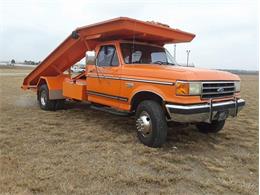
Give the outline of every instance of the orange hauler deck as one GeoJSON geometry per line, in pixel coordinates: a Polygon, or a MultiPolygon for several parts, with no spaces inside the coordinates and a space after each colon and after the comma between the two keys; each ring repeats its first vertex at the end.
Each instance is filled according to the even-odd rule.
{"type": "Polygon", "coordinates": [[[188,42],[195,38],[194,34],[171,28],[164,24],[153,22],[145,22],[128,18],[123,17],[78,28],[29,74],[24,80],[22,89],[32,89],[37,91],[37,97],[40,107],[44,110],[53,110],[61,109],[66,99],[91,102],[93,108],[123,115],[136,115],[136,125],[137,135],[140,141],[147,146],[158,147],[164,143],[167,135],[168,121],[176,123],[192,123],[203,133],[216,133],[224,127],[225,121],[228,117],[235,117],[246,103],[240,96],[240,78],[236,75],[226,72],[187,67],[180,67],[164,47],[164,44],[188,42]],[[95,62],[86,66],[85,71],[74,77],[64,72],[84,57],[87,51],[95,51],[95,62]]]}
{"type": "Polygon", "coordinates": [[[142,41],[162,45],[169,43],[190,42],[196,35],[176,29],[173,29],[163,25],[151,22],[145,22],[133,19],[122,17],[78,28],[68,37],[45,59],[40,63],[38,67],[25,78],[22,87],[25,89],[37,87],[36,86],[41,76],[56,76],[62,74],[62,73],[84,57],[87,51],[92,51],[100,42],[115,40],[129,40],[142,41]]]}

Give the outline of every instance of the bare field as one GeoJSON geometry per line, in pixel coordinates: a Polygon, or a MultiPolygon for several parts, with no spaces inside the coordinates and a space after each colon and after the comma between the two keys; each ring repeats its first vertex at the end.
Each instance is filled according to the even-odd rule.
{"type": "MultiPolygon", "coordinates": [[[[38,109],[35,93],[23,91],[20,88],[24,75],[0,75],[0,92],[1,96],[0,105],[0,190],[1,194],[258,194],[258,75],[241,76],[242,80],[242,96],[247,102],[246,106],[237,119],[228,119],[223,131],[215,135],[205,135],[200,133],[192,126],[184,128],[170,128],[167,143],[163,148],[157,149],[150,148],[139,143],[135,133],[134,119],[116,116],[110,114],[90,109],[88,104],[68,102],[66,109],[54,112],[48,112],[38,109]]],[[[0,73],[20,73],[29,72],[29,69],[6,69],[0,68],[0,73]]]]}

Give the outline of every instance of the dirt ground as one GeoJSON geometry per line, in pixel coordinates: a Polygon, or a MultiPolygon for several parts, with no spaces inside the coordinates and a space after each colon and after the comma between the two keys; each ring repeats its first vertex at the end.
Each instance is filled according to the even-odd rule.
{"type": "Polygon", "coordinates": [[[242,75],[242,96],[246,101],[247,105],[237,119],[228,119],[223,131],[215,135],[205,135],[200,133],[192,126],[182,128],[170,127],[167,143],[162,148],[156,149],[147,147],[141,144],[136,137],[134,120],[126,117],[121,117],[90,109],[88,104],[76,103],[67,103],[66,109],[53,112],[44,111],[38,108],[35,93],[22,91],[20,87],[25,74],[31,70],[18,68],[12,69],[6,69],[0,68],[0,91],[1,95],[0,104],[0,186],[1,194],[258,194],[258,76],[242,75]]]}

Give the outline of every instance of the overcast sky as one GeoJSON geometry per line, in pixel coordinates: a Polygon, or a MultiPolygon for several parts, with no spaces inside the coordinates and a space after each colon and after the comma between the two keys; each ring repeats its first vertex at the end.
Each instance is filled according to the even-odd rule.
{"type": "MultiPolygon", "coordinates": [[[[87,0],[76,0],[72,1],[52,0],[0,0],[0,22],[1,26],[0,33],[0,60],[8,60],[15,59],[16,61],[33,60],[37,61],[42,60],[77,27],[121,16],[130,17],[146,21],[158,21],[169,25],[174,28],[176,28],[196,34],[195,39],[190,43],[185,43],[177,44],[177,61],[181,63],[186,63],[186,49],[191,50],[190,59],[197,67],[254,70],[258,69],[258,29],[257,0],[195,0],[143,1],[139,0],[125,1],[107,0],[109,1],[87,0]]],[[[173,45],[167,45],[168,50],[173,53],[173,45]]]]}

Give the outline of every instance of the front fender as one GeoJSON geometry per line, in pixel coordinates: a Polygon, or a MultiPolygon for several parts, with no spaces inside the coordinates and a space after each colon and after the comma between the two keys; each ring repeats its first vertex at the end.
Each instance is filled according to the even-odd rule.
{"type": "Polygon", "coordinates": [[[166,101],[166,94],[158,87],[151,85],[147,86],[149,85],[141,85],[137,87],[132,91],[132,92],[130,96],[130,100],[129,98],[130,102],[131,102],[133,98],[137,93],[142,92],[150,92],[155,94],[161,97],[163,101],[166,101]]]}

